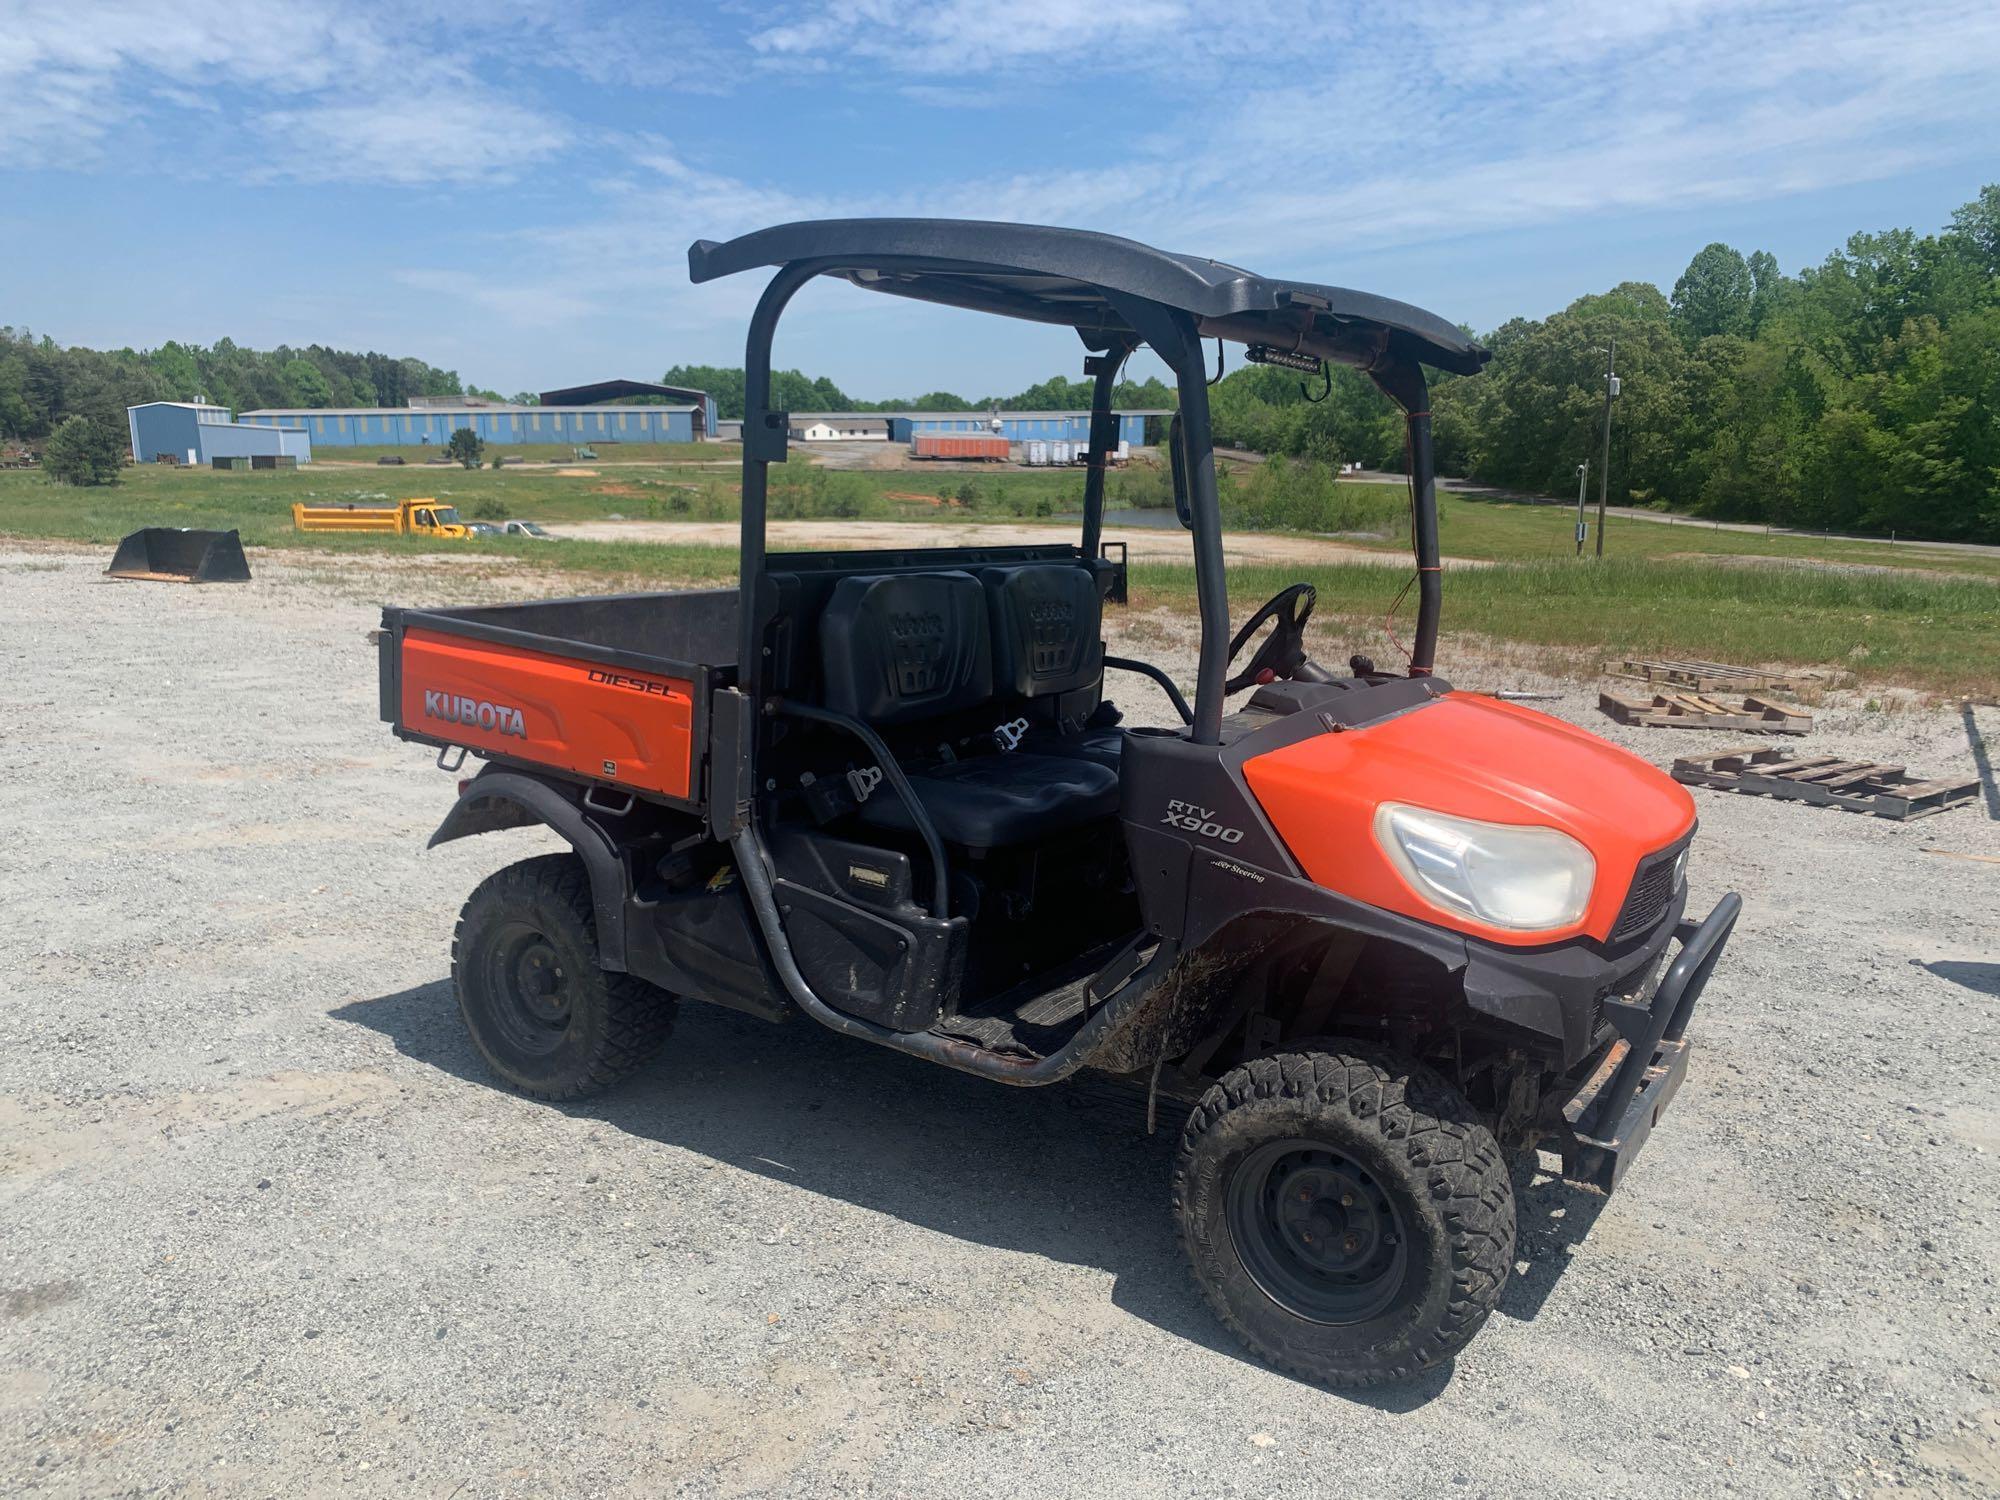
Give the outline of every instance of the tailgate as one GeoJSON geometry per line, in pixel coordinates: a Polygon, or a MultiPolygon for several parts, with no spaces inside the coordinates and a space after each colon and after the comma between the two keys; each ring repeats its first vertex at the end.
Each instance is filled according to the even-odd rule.
{"type": "Polygon", "coordinates": [[[382,712],[402,737],[549,768],[698,806],[700,797],[700,748],[708,669],[692,665],[609,659],[623,654],[551,641],[543,649],[490,638],[498,631],[479,631],[434,615],[391,613],[382,637],[382,712]]]}

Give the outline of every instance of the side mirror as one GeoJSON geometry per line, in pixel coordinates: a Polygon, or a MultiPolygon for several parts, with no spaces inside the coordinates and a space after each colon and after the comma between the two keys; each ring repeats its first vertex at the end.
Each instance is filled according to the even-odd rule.
{"type": "Polygon", "coordinates": [[[1187,461],[1184,447],[1181,415],[1177,412],[1171,418],[1168,435],[1174,505],[1177,517],[1183,528],[1192,531],[1194,527],[1188,483],[1187,461]]]}

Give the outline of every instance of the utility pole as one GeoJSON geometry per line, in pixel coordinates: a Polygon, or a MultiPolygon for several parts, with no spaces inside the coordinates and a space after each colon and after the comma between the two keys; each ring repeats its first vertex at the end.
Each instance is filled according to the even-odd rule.
{"type": "Polygon", "coordinates": [[[1586,460],[1577,465],[1579,480],[1575,534],[1576,555],[1581,558],[1587,531],[1585,519],[1585,511],[1587,480],[1590,463],[1586,460]]]}
{"type": "Polygon", "coordinates": [[[1603,428],[1598,507],[1598,530],[1596,540],[1596,556],[1600,558],[1604,555],[1605,526],[1608,489],[1609,452],[1613,398],[1617,390],[1617,379],[1614,372],[1615,340],[1613,336],[1606,351],[1607,359],[1603,416],[1603,428]]]}

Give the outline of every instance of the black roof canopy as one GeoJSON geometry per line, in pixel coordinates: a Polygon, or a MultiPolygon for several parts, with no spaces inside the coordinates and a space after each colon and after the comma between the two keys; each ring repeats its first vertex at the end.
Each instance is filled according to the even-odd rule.
{"type": "Polygon", "coordinates": [[[1136,341],[1115,303],[1115,295],[1137,297],[1189,313],[1203,335],[1318,355],[1371,369],[1386,361],[1428,365],[1462,374],[1477,373],[1489,356],[1455,325],[1410,304],[1341,287],[1267,278],[1216,260],[1165,252],[1121,237],[1079,230],[982,221],[884,218],[810,221],[774,226],[726,242],[698,241],[688,249],[691,280],[699,283],[761,266],[826,260],[827,272],[868,289],[947,305],[1075,327],[1092,348],[1136,341]]]}
{"type": "Polygon", "coordinates": [[[632,397],[657,396],[680,399],[697,407],[707,400],[707,393],[699,390],[656,383],[621,379],[614,379],[539,393],[540,404],[549,406],[602,404],[632,397]]]}

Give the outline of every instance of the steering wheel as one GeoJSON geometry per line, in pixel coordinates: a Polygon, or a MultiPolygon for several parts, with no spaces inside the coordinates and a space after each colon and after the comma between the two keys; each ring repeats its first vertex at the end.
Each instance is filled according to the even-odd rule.
{"type": "Polygon", "coordinates": [[[1281,591],[1252,615],[1231,640],[1227,661],[1233,662],[1246,643],[1268,621],[1276,624],[1243,671],[1227,680],[1224,692],[1233,694],[1250,685],[1266,683],[1280,678],[1316,682],[1332,681],[1332,676],[1309,659],[1303,644],[1304,631],[1316,605],[1316,590],[1308,583],[1297,583],[1281,591]]]}

